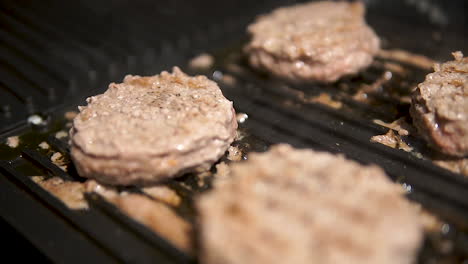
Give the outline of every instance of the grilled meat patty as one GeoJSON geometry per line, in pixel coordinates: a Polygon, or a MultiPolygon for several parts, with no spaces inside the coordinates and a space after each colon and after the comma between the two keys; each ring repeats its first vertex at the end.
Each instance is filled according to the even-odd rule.
{"type": "Polygon", "coordinates": [[[364,21],[365,6],[360,2],[351,3],[345,2],[321,1],[280,8],[267,15],[260,16],[248,29],[252,39],[245,48],[251,65],[256,68],[272,73],[277,76],[294,81],[309,81],[332,82],[347,74],[353,74],[368,66],[379,49],[380,41],[374,32],[364,21]]]}
{"type": "Polygon", "coordinates": [[[414,124],[420,133],[429,143],[433,147],[441,152],[449,155],[461,157],[468,156],[468,57],[464,57],[461,52],[453,53],[455,60],[440,64],[436,64],[435,68],[435,72],[427,75],[425,81],[419,84],[413,93],[410,111],[414,124]]]}
{"type": "Polygon", "coordinates": [[[201,252],[201,263],[211,264],[216,263],[232,264],[243,263],[289,263],[378,263],[383,264],[412,263],[422,240],[422,228],[416,213],[405,198],[401,187],[391,182],[380,168],[373,166],[364,166],[346,159],[342,156],[308,150],[299,150],[286,145],[276,145],[264,154],[250,154],[247,162],[232,164],[231,179],[215,185],[214,190],[202,196],[197,202],[199,213],[201,252]]]}
{"type": "Polygon", "coordinates": [[[232,103],[225,98],[216,83],[203,76],[190,77],[175,66],[173,73],[163,72],[158,75],[148,77],[126,76],[123,82],[118,84],[112,83],[105,93],[87,99],[88,105],[80,108],[80,112],[74,119],[71,134],[71,155],[79,174],[84,177],[93,178],[104,183],[118,185],[138,185],[154,183],[192,171],[209,169],[224,153],[235,137],[237,126],[236,117],[232,103]]]}

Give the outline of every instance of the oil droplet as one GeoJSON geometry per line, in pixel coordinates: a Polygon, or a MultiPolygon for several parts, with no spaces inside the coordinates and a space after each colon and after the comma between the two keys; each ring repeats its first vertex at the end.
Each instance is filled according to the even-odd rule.
{"type": "Polygon", "coordinates": [[[184,150],[185,149],[185,145],[181,144],[178,144],[176,147],[177,150],[180,151],[184,150]]]}
{"type": "Polygon", "coordinates": [[[442,225],[441,229],[441,233],[443,234],[447,234],[450,230],[450,225],[446,223],[442,225]]]}
{"type": "Polygon", "coordinates": [[[406,183],[403,183],[402,186],[406,193],[408,193],[408,194],[412,192],[412,186],[406,183]]]}
{"type": "Polygon", "coordinates": [[[236,116],[237,122],[239,123],[243,123],[248,119],[248,115],[245,113],[238,113],[236,116]]]}
{"type": "Polygon", "coordinates": [[[28,117],[27,122],[34,125],[40,125],[44,123],[44,121],[41,116],[37,115],[33,115],[28,117]]]}
{"type": "Polygon", "coordinates": [[[222,79],[223,77],[223,73],[222,72],[217,70],[218,71],[214,71],[213,74],[213,79],[217,81],[223,80],[222,79]]]}

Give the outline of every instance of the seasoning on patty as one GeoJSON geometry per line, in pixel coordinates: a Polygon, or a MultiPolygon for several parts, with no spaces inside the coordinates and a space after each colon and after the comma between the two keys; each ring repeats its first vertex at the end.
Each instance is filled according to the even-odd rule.
{"type": "Polygon", "coordinates": [[[235,137],[237,127],[236,116],[232,103],[225,98],[216,83],[203,76],[190,77],[174,66],[173,73],[163,72],[158,75],[148,77],[126,76],[123,83],[118,84],[112,83],[105,93],[87,99],[88,105],[80,108],[80,112],[74,119],[71,134],[71,155],[79,174],[84,177],[93,178],[104,183],[118,185],[140,185],[154,183],[192,171],[209,169],[225,152],[235,137]]]}

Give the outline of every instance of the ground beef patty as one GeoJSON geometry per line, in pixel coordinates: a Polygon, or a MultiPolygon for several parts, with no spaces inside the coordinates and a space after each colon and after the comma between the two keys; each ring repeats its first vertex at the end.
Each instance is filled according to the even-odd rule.
{"type": "Polygon", "coordinates": [[[425,81],[419,84],[413,93],[412,98],[412,104],[410,111],[414,124],[420,133],[433,147],[442,152],[449,155],[461,157],[468,155],[468,57],[464,58],[462,52],[454,52],[455,61],[450,61],[439,65],[435,65],[435,72],[427,75],[425,81]]]}
{"type": "Polygon", "coordinates": [[[256,68],[270,72],[278,76],[294,81],[311,81],[332,82],[344,75],[355,73],[368,66],[379,49],[379,40],[373,31],[366,23],[364,19],[365,8],[363,4],[359,2],[352,3],[342,2],[323,1],[297,5],[290,7],[276,9],[270,14],[259,17],[248,29],[252,39],[245,49],[248,54],[251,65],[256,68]]]}
{"type": "Polygon", "coordinates": [[[404,197],[400,186],[391,182],[380,168],[373,166],[363,166],[339,156],[307,150],[297,150],[287,145],[279,145],[271,148],[267,153],[250,155],[247,162],[232,164],[231,180],[215,185],[215,189],[200,198],[197,202],[201,227],[201,263],[211,264],[216,263],[232,264],[243,263],[289,263],[378,263],[383,264],[412,263],[422,240],[422,228],[415,211],[404,197]]]}
{"type": "Polygon", "coordinates": [[[108,184],[128,185],[133,184],[138,185],[156,182],[194,170],[207,169],[222,156],[236,135],[237,123],[232,103],[225,98],[216,83],[203,76],[190,77],[175,66],[173,73],[163,72],[158,75],[148,77],[126,76],[123,83],[118,84],[112,83],[105,93],[87,99],[88,105],[80,108],[80,112],[74,120],[71,135],[71,155],[78,171],[81,176],[95,179],[108,184]]]}

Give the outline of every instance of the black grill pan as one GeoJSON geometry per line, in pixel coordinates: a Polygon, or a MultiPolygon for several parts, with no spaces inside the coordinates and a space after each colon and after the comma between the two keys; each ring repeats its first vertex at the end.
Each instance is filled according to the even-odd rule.
{"type": "MultiPolygon", "coordinates": [[[[431,161],[406,152],[370,142],[372,136],[385,133],[387,129],[373,123],[372,118],[388,122],[407,115],[408,106],[392,97],[376,96],[378,107],[353,100],[350,95],[360,84],[375,81],[384,69],[374,66],[358,76],[350,77],[330,86],[291,84],[254,71],[247,64],[241,50],[247,39],[245,28],[258,15],[280,6],[294,4],[295,1],[268,1],[259,3],[248,1],[167,1],[163,3],[152,1],[87,1],[67,2],[48,0],[44,1],[3,1],[0,5],[0,143],[10,136],[19,135],[22,143],[15,150],[0,144],[0,215],[4,222],[13,227],[51,261],[70,263],[88,261],[98,262],[153,263],[189,263],[195,260],[176,249],[168,242],[125,215],[97,194],[86,195],[91,208],[84,212],[71,210],[32,181],[29,176],[38,175],[57,176],[67,180],[82,181],[71,166],[67,172],[54,165],[45,153],[37,148],[38,142],[45,141],[54,149],[69,158],[69,143],[54,136],[57,131],[66,129],[63,114],[83,104],[86,97],[103,92],[109,83],[121,81],[126,74],[151,75],[176,65],[189,72],[187,64],[191,57],[207,51],[216,57],[214,68],[202,73],[219,82],[225,96],[234,102],[235,110],[248,114],[249,118],[240,128],[248,136],[240,144],[245,152],[266,150],[270,144],[285,142],[292,145],[343,154],[364,164],[372,163],[381,166],[392,179],[403,184],[408,192],[408,197],[446,222],[440,233],[428,235],[417,263],[432,263],[436,262],[461,263],[468,259],[468,178],[436,166],[431,161]],[[337,110],[318,103],[305,102],[300,95],[314,96],[324,91],[344,104],[343,109],[337,110]],[[27,121],[32,115],[42,118],[44,124],[34,125],[27,121]],[[223,74],[235,78],[235,85],[223,83],[223,74]],[[439,247],[444,243],[453,245],[448,252],[439,247]],[[232,71],[232,63],[240,67],[242,71],[232,71]],[[350,88],[343,93],[342,85],[350,88]]],[[[461,50],[468,54],[467,16],[468,7],[466,1],[387,1],[367,0],[367,20],[382,39],[384,48],[407,50],[440,61],[448,60],[452,51],[461,50]]],[[[392,84],[395,93],[407,93],[411,86],[423,80],[428,70],[405,65],[411,74],[402,79],[396,75],[392,84]]],[[[193,223],[194,213],[190,206],[192,196],[203,191],[187,176],[172,182],[176,189],[182,184],[193,186],[191,191],[185,190],[183,197],[188,208],[180,214],[193,223]]],[[[431,152],[417,136],[410,135],[406,140],[418,151],[429,157],[431,152]]],[[[140,192],[139,188],[128,188],[132,192],[140,192]]]]}

